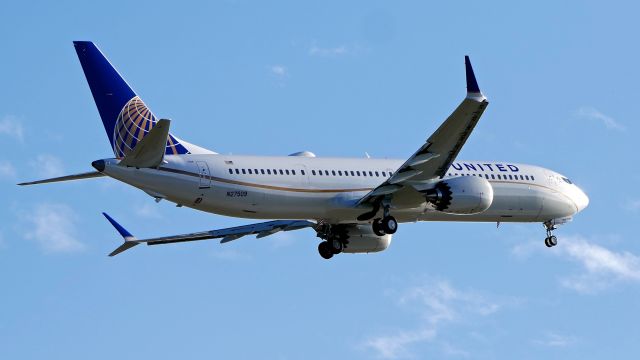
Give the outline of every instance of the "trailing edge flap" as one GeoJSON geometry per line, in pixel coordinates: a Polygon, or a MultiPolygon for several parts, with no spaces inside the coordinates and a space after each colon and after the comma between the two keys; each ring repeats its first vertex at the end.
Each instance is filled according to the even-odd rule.
{"type": "Polygon", "coordinates": [[[161,119],[156,124],[142,140],[137,144],[133,150],[126,154],[119,164],[123,166],[128,166],[140,168],[151,168],[159,166],[162,162],[165,153],[170,124],[170,120],[166,119],[161,119]]]}

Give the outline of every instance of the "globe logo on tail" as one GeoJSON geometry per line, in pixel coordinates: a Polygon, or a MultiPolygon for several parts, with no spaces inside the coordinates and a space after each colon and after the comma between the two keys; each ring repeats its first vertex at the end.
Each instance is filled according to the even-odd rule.
{"type": "MultiPolygon", "coordinates": [[[[116,157],[121,158],[130,152],[149,132],[157,122],[156,118],[150,110],[138,96],[135,96],[126,103],[118,116],[114,127],[113,148],[116,157]]],[[[168,136],[166,154],[184,154],[189,152],[171,135],[168,136]]]]}

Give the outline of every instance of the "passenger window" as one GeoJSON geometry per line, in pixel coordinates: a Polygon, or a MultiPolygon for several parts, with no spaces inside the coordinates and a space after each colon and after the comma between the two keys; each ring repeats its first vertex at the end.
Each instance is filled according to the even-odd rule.
{"type": "Polygon", "coordinates": [[[509,179],[512,180],[512,175],[508,175],[509,179]]]}
{"type": "Polygon", "coordinates": [[[231,169],[229,169],[229,173],[232,174],[233,174],[233,170],[231,169]]]}
{"type": "Polygon", "coordinates": [[[280,175],[284,175],[283,172],[283,170],[281,169],[279,169],[279,173],[280,175]]]}
{"type": "Polygon", "coordinates": [[[260,170],[262,175],[266,174],[265,173],[265,170],[263,169],[260,170]]]}
{"type": "Polygon", "coordinates": [[[379,172],[377,171],[375,171],[375,176],[378,177],[379,177],[379,172]]]}
{"type": "Polygon", "coordinates": [[[242,169],[242,174],[246,174],[246,170],[244,169],[242,169]]]}
{"type": "Polygon", "coordinates": [[[270,175],[271,175],[271,170],[269,169],[267,169],[267,174],[270,175]]]}
{"type": "Polygon", "coordinates": [[[329,176],[329,171],[327,170],[325,170],[325,175],[328,176],[329,176]]]}
{"type": "Polygon", "coordinates": [[[485,174],[485,178],[488,179],[489,179],[489,175],[487,174],[485,174]]]}
{"type": "Polygon", "coordinates": [[[502,179],[500,174],[498,174],[497,177],[500,181],[502,179]]]}
{"type": "Polygon", "coordinates": [[[248,169],[248,173],[251,174],[252,174],[252,169],[248,169]]]}
{"type": "Polygon", "coordinates": [[[386,172],[383,171],[382,174],[383,177],[386,177],[386,172]]]}
{"type": "Polygon", "coordinates": [[[305,175],[305,171],[303,170],[301,170],[301,174],[304,175],[305,175]]]}
{"type": "Polygon", "coordinates": [[[338,175],[341,176],[342,176],[342,171],[338,171],[338,175]]]}
{"type": "Polygon", "coordinates": [[[319,170],[318,173],[318,175],[322,176],[323,174],[322,170],[319,170]]]}
{"type": "Polygon", "coordinates": [[[373,177],[373,175],[372,171],[369,171],[369,176],[373,177]]]}
{"type": "Polygon", "coordinates": [[[355,175],[354,171],[350,171],[351,175],[351,176],[355,176],[355,175]]]}
{"type": "Polygon", "coordinates": [[[258,175],[259,174],[258,169],[254,169],[254,174],[258,175]]]}
{"type": "Polygon", "coordinates": [[[520,180],[524,180],[524,176],[523,175],[519,175],[520,179],[520,180]]]}
{"type": "Polygon", "coordinates": [[[285,171],[286,175],[290,175],[290,173],[288,169],[286,170],[285,171]]]}
{"type": "Polygon", "coordinates": [[[273,169],[273,175],[277,175],[277,170],[275,169],[273,169]]]}
{"type": "Polygon", "coordinates": [[[236,174],[239,174],[239,169],[236,168],[235,171],[236,174]]]}
{"type": "Polygon", "coordinates": [[[312,175],[316,175],[316,171],[314,170],[312,170],[312,175]]]}
{"type": "Polygon", "coordinates": [[[362,173],[365,178],[367,176],[367,172],[365,171],[362,172],[362,173]]]}
{"type": "Polygon", "coordinates": [[[347,171],[344,172],[345,176],[349,176],[349,172],[347,171]]]}
{"type": "Polygon", "coordinates": [[[493,174],[491,174],[491,179],[495,179],[495,175],[493,174]]]}
{"type": "Polygon", "coordinates": [[[533,181],[535,180],[533,174],[531,177],[532,182],[533,181]]]}

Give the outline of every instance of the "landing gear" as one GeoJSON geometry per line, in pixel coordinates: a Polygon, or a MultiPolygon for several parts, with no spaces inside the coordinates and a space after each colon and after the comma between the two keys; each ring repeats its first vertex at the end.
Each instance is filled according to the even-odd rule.
{"type": "Polygon", "coordinates": [[[384,236],[385,234],[386,233],[382,230],[381,219],[375,219],[372,224],[372,228],[374,233],[379,236],[384,236]]]}
{"type": "Polygon", "coordinates": [[[380,221],[381,229],[387,234],[393,234],[397,231],[398,225],[397,221],[394,217],[389,215],[390,216],[386,216],[380,221]]]}
{"type": "Polygon", "coordinates": [[[549,248],[556,246],[558,242],[557,237],[552,234],[553,230],[555,230],[556,226],[550,222],[545,222],[544,225],[546,229],[547,236],[545,239],[545,246],[549,248]]]}
{"type": "Polygon", "coordinates": [[[328,260],[332,258],[334,254],[330,244],[326,241],[323,241],[319,243],[318,247],[318,251],[321,257],[328,260]]]}
{"type": "Polygon", "coordinates": [[[317,230],[317,236],[324,240],[318,246],[318,253],[325,259],[329,259],[338,254],[342,253],[347,247],[349,243],[349,235],[344,225],[333,225],[325,224],[321,229],[317,230]]]}
{"type": "Polygon", "coordinates": [[[374,233],[379,236],[383,236],[388,233],[389,235],[393,234],[397,231],[398,225],[397,221],[394,217],[390,215],[390,204],[384,204],[383,213],[383,219],[375,219],[372,224],[372,228],[374,233]]]}
{"type": "Polygon", "coordinates": [[[557,240],[556,236],[552,235],[545,238],[545,245],[550,248],[557,245],[557,240]]]}

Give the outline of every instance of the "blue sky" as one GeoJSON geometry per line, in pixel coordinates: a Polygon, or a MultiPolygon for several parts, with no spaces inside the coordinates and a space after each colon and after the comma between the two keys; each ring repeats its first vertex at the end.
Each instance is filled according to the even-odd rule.
{"type": "Polygon", "coordinates": [[[0,155],[0,285],[0,346],[4,358],[176,359],[209,358],[313,359],[492,358],[636,359],[640,350],[640,248],[636,233],[640,210],[636,150],[638,82],[637,5],[633,2],[423,2],[395,1],[251,2],[242,0],[210,2],[9,2],[0,11],[0,39],[3,48],[0,72],[0,142],[7,151],[0,155]],[[403,224],[386,252],[369,255],[343,255],[326,262],[317,255],[315,234],[303,231],[256,240],[248,238],[225,245],[209,242],[136,249],[112,259],[106,256],[121,240],[99,212],[107,211],[138,237],[154,236],[232,226],[251,222],[180,209],[107,178],[19,189],[15,182],[91,170],[90,161],[112,154],[72,45],[73,40],[94,40],[157,116],[172,118],[172,129],[179,137],[222,153],[283,155],[306,149],[323,156],[408,157],[464,97],[463,55],[470,54],[480,85],[491,103],[459,158],[532,163],[565,173],[587,192],[592,204],[572,222],[556,231],[560,244],[551,250],[543,246],[544,231],[541,224],[479,224],[435,223],[403,224]]]}

